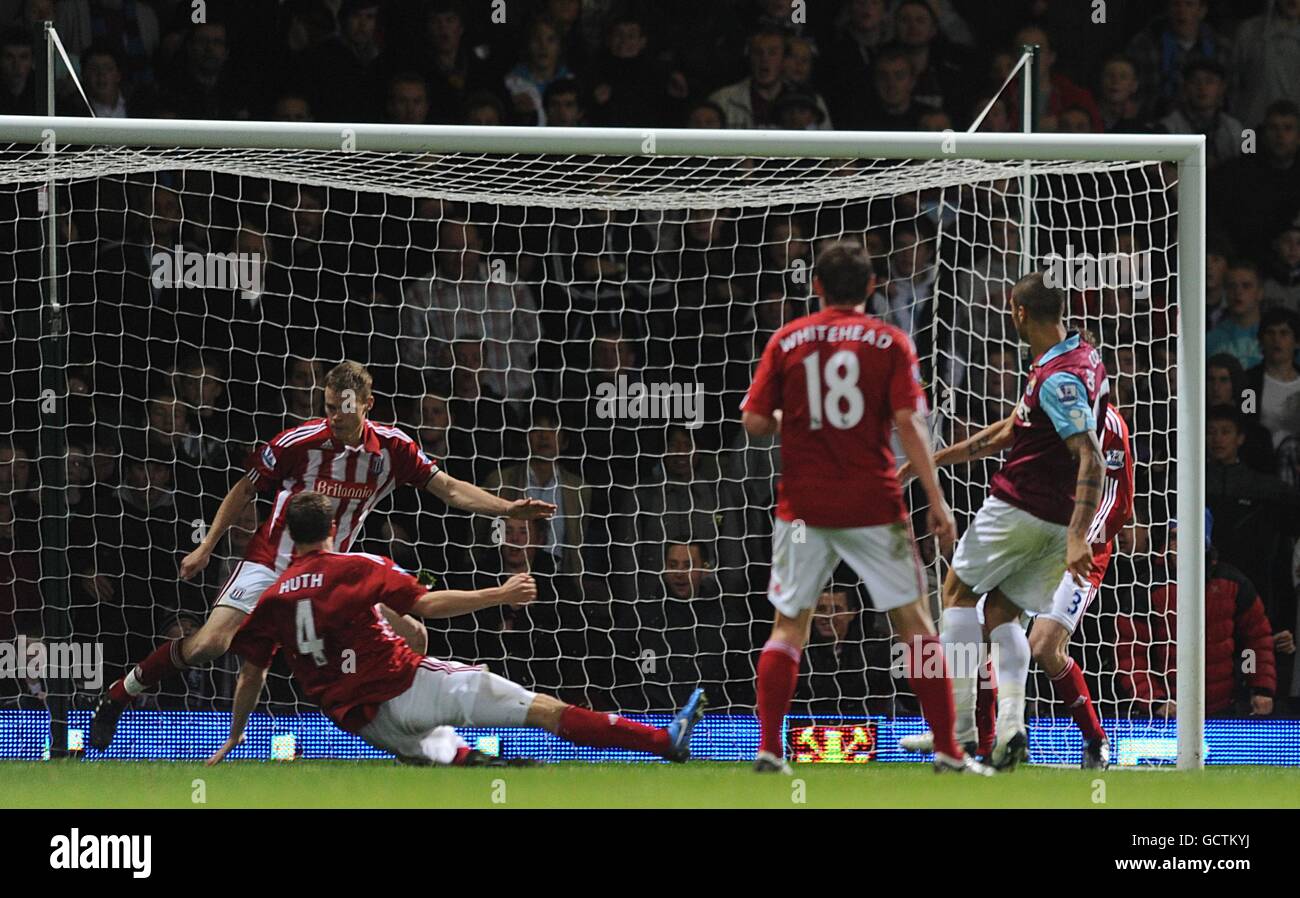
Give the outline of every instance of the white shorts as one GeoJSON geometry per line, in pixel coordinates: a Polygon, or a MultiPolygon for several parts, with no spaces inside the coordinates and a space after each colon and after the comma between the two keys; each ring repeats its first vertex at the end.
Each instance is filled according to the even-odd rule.
{"type": "Polygon", "coordinates": [[[536,694],[481,667],[465,665],[427,657],[422,660],[411,686],[403,693],[381,704],[375,718],[358,733],[371,745],[403,758],[448,765],[455,756],[457,749],[465,744],[451,726],[522,727],[536,694]]]}
{"type": "Polygon", "coordinates": [[[998,589],[1011,601],[1026,612],[1045,613],[1051,609],[1052,600],[1066,567],[1067,526],[1044,521],[995,497],[988,497],[957,545],[952,562],[953,573],[978,596],[998,589]]]}
{"type": "Polygon", "coordinates": [[[1052,597],[1051,609],[1037,616],[1060,623],[1071,635],[1077,628],[1078,624],[1098,590],[1097,585],[1090,581],[1081,587],[1076,584],[1071,573],[1067,571],[1064,575],[1052,597]]]}
{"type": "Polygon", "coordinates": [[[886,611],[908,605],[925,595],[925,580],[908,523],[850,528],[822,528],[796,524],[777,518],[773,524],[773,558],[768,594],[771,603],[784,617],[795,618],[802,611],[814,608],[837,564],[843,559],[862,580],[870,594],[876,611],[886,611]]]}
{"type": "Polygon", "coordinates": [[[279,574],[270,568],[263,565],[243,560],[236,567],[234,571],[221,590],[215,603],[219,607],[231,607],[245,614],[251,614],[263,592],[278,579],[279,574]]]}

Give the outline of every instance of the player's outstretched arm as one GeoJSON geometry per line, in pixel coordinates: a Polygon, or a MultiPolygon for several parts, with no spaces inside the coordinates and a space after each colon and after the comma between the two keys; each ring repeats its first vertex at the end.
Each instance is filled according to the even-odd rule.
{"type": "Polygon", "coordinates": [[[1077,585],[1084,586],[1092,563],[1092,549],[1088,542],[1087,536],[1101,499],[1105,474],[1102,450],[1096,433],[1091,430],[1075,434],[1066,439],[1066,445],[1078,462],[1074,494],[1075,506],[1067,534],[1067,566],[1077,585]]]}
{"type": "Polygon", "coordinates": [[[498,517],[507,517],[529,520],[537,518],[550,518],[556,512],[556,506],[536,499],[527,498],[510,501],[494,495],[470,483],[457,479],[440,470],[428,482],[426,490],[451,506],[474,513],[498,517]]]}
{"type": "Polygon", "coordinates": [[[771,416],[764,415],[745,410],[742,414],[742,426],[751,436],[760,437],[772,436],[780,432],[781,422],[781,410],[777,409],[771,416]]]}
{"type": "Polygon", "coordinates": [[[928,499],[927,526],[938,539],[945,553],[955,540],[955,522],[938,481],[935,460],[932,454],[924,417],[921,413],[913,409],[900,409],[894,413],[894,420],[901,444],[911,469],[919,479],[928,499]]]}
{"type": "Polygon", "coordinates": [[[189,580],[205,568],[212,553],[226,532],[238,519],[247,505],[252,501],[256,493],[256,489],[248,477],[241,477],[230,490],[219,507],[203,539],[195,549],[185,556],[180,565],[179,575],[182,580],[189,580]]]}
{"type": "Polygon", "coordinates": [[[207,760],[206,765],[211,766],[223,760],[227,754],[243,742],[248,719],[257,702],[265,683],[268,668],[259,666],[248,660],[244,660],[239,674],[233,700],[230,735],[224,745],[207,760]]]}
{"type": "Polygon", "coordinates": [[[503,585],[480,590],[443,590],[426,593],[413,604],[412,613],[419,617],[430,618],[447,618],[469,613],[485,608],[504,604],[521,605],[532,602],[538,593],[536,583],[531,574],[520,574],[512,575],[503,585]]]}
{"type": "MultiPolygon", "coordinates": [[[[934,454],[934,462],[937,467],[941,467],[972,462],[1001,452],[1012,444],[1016,415],[1014,411],[1007,418],[988,426],[965,440],[940,450],[934,454]]],[[[916,474],[909,461],[898,472],[899,480],[905,482],[916,474]]]]}

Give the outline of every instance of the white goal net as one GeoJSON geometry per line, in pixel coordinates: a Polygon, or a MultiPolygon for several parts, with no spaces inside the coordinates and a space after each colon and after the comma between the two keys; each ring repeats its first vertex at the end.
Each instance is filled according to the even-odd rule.
{"type": "MultiPolygon", "coordinates": [[[[865,242],[877,269],[869,310],[911,333],[922,359],[937,443],[960,439],[1012,410],[1028,367],[1004,309],[1028,234],[1036,258],[1126,255],[1144,281],[1078,285],[1070,293],[1070,322],[1095,333],[1112,376],[1112,396],[1132,429],[1137,475],[1136,517],[1072,645],[1104,718],[1151,716],[1170,693],[1174,656],[1163,539],[1173,508],[1175,241],[1172,164],[1129,162],[844,159],[232,149],[7,144],[0,153],[0,263],[4,270],[0,387],[14,398],[2,406],[0,528],[19,560],[5,636],[101,642],[109,675],[201,621],[266,508],[245,515],[201,578],[181,583],[176,569],[257,447],[283,429],[321,414],[321,377],[343,358],[365,363],[375,378],[375,421],[399,425],[452,474],[508,495],[539,494],[561,505],[553,526],[476,520],[406,488],[371,514],[356,548],[381,553],[450,587],[484,585],[525,567],[542,581],[538,602],[430,624],[430,654],[483,664],[535,689],[598,708],[667,711],[701,683],[719,712],[753,713],[755,661],[772,619],[766,596],[777,447],[744,434],[737,409],[767,338],[784,322],[818,307],[811,278],[819,247],[841,237],[865,242]],[[67,596],[51,601],[49,554],[50,464],[67,447],[67,596]],[[55,180],[57,298],[67,315],[63,341],[45,334],[50,294],[46,181],[55,180]],[[1033,204],[1022,197],[1024,174],[1032,173],[1033,204]]],[[[819,717],[917,714],[906,680],[890,674],[890,623],[852,576],[838,571],[822,600],[792,713],[819,717]]],[[[235,665],[229,660],[169,681],[142,702],[163,709],[228,708],[235,665]]],[[[944,471],[960,533],[982,501],[997,459],[944,471]]],[[[278,665],[267,696],[275,713],[306,708],[278,665]]],[[[1044,678],[1030,685],[1031,715],[1065,716],[1044,678]]],[[[936,585],[945,567],[928,536],[920,538],[936,585]]],[[[94,695],[78,690],[71,704],[85,708],[94,695]]],[[[911,495],[919,535],[925,510],[911,495]]]]}

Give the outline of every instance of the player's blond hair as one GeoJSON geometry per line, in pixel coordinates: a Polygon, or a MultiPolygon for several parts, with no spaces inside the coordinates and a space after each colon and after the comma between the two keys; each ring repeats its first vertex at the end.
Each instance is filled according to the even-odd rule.
{"type": "Polygon", "coordinates": [[[341,394],[350,389],[358,399],[364,399],[370,396],[372,391],[373,379],[364,365],[353,361],[344,361],[334,367],[326,376],[324,382],[324,387],[341,394]]]}

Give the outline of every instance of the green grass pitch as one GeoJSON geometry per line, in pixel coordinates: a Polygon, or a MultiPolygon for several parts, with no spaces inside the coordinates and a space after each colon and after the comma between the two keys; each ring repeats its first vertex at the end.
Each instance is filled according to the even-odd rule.
{"type": "Polygon", "coordinates": [[[1027,767],[990,779],[935,774],[923,764],[798,765],[794,777],[755,774],[744,764],[701,762],[686,765],[566,763],[536,768],[406,768],[387,762],[296,761],[288,762],[229,762],[214,768],[179,762],[0,762],[0,808],[328,807],[511,808],[583,807],[828,808],[880,807],[1035,808],[1100,807],[1115,808],[1300,807],[1300,770],[1256,767],[1220,767],[1197,772],[1116,769],[1106,772],[1027,767]]]}

